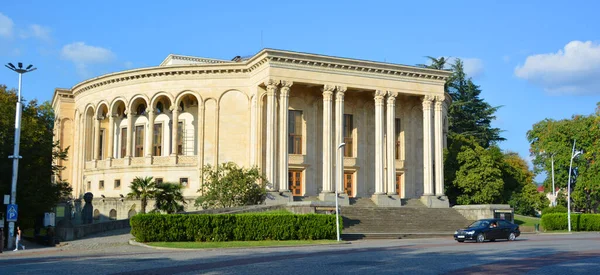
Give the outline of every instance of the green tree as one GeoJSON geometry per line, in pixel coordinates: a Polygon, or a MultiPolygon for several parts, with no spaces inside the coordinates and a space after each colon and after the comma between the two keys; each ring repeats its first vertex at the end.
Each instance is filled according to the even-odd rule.
{"type": "Polygon", "coordinates": [[[248,205],[253,205],[262,204],[266,197],[266,192],[265,188],[267,181],[265,177],[260,173],[256,167],[249,169],[238,167],[234,162],[229,162],[213,167],[207,164],[203,169],[204,182],[199,190],[201,196],[196,199],[195,206],[201,206],[206,209],[211,208],[224,208],[248,205]]]}
{"type": "Polygon", "coordinates": [[[156,184],[155,199],[155,205],[156,209],[166,212],[168,214],[173,214],[185,210],[183,205],[187,203],[186,202],[183,196],[182,191],[182,186],[177,183],[172,183],[166,182],[164,183],[156,184]]]}
{"type": "Polygon", "coordinates": [[[416,66],[424,68],[434,69],[441,70],[445,70],[446,68],[446,64],[448,64],[450,59],[446,57],[435,58],[435,57],[430,56],[426,56],[426,58],[430,61],[430,65],[424,64],[417,64],[416,66]]]}
{"type": "MultiPolygon", "coordinates": [[[[68,198],[71,191],[69,184],[61,179],[56,178],[56,182],[52,181],[53,175],[62,168],[56,164],[60,158],[66,159],[66,150],[60,150],[57,143],[53,142],[54,113],[49,102],[40,104],[35,100],[28,101],[22,98],[23,103],[20,144],[20,154],[22,158],[19,162],[17,189],[17,202],[20,211],[19,216],[20,222],[30,223],[36,217],[51,210],[57,203],[68,198]]],[[[17,97],[15,89],[10,90],[4,85],[0,85],[0,157],[0,194],[10,194],[12,179],[13,160],[6,157],[13,154],[15,115],[17,97]]]]}
{"type": "MultiPolygon", "coordinates": [[[[543,172],[550,176],[552,172],[552,166],[551,159],[554,158],[555,186],[567,191],[568,175],[572,151],[573,141],[576,140],[576,150],[583,150],[584,153],[573,160],[573,167],[571,177],[571,190],[572,208],[586,212],[593,212],[597,211],[600,199],[600,121],[599,114],[597,113],[588,116],[576,115],[569,119],[558,120],[545,119],[533,125],[526,135],[530,144],[530,153],[533,158],[534,172],[538,174],[543,172]]],[[[551,190],[551,177],[547,177],[543,184],[547,190],[551,190]]]]}
{"type": "Polygon", "coordinates": [[[155,198],[156,194],[156,184],[154,180],[153,182],[153,177],[147,177],[143,178],[141,177],[137,177],[131,182],[130,189],[131,191],[127,195],[127,197],[141,200],[141,213],[146,213],[146,209],[147,205],[149,199],[155,198]]]}

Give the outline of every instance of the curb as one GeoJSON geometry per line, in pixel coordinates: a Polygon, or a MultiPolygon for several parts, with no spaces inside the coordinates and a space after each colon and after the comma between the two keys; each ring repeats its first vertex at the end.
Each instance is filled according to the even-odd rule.
{"type": "Polygon", "coordinates": [[[325,244],[308,244],[304,245],[274,246],[264,246],[242,247],[237,247],[215,248],[172,248],[152,246],[142,243],[135,241],[135,238],[128,241],[130,245],[148,248],[160,250],[184,251],[195,250],[229,250],[250,249],[254,249],[258,248],[262,249],[269,248],[275,248],[298,247],[322,246],[333,246],[351,244],[353,243],[349,241],[340,241],[339,243],[325,244]]]}

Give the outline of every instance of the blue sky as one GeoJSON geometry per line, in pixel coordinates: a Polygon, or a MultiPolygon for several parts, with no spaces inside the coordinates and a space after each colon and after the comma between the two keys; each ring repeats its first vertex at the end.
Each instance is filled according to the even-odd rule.
{"type": "MultiPolygon", "coordinates": [[[[463,58],[467,70],[483,91],[481,96],[493,106],[503,106],[498,112],[494,126],[501,128],[507,141],[500,143],[502,149],[518,152],[523,158],[529,158],[526,134],[533,124],[545,118],[561,119],[576,114],[591,114],[600,100],[600,20],[597,15],[600,4],[592,1],[484,1],[172,1],[168,3],[155,1],[4,1],[0,7],[0,60],[2,64],[21,61],[35,64],[38,70],[24,76],[23,95],[28,99],[50,100],[55,87],[68,88],[87,78],[126,69],[157,65],[170,53],[214,58],[229,59],[237,55],[251,55],[265,47],[411,65],[426,62],[425,55],[463,58]]],[[[17,75],[3,67],[0,71],[0,82],[10,87],[17,87],[17,75]]]]}

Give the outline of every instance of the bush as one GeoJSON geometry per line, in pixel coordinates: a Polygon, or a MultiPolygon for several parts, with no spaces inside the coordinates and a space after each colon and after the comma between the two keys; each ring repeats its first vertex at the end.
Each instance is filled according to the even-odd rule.
{"type": "Polygon", "coordinates": [[[566,207],[561,205],[558,205],[554,207],[547,207],[542,210],[542,215],[546,214],[555,213],[567,213],[567,209],[566,207]]]}
{"type": "MultiPolygon", "coordinates": [[[[577,231],[600,231],[600,214],[571,214],[571,224],[572,230],[577,231]]],[[[568,230],[568,213],[550,213],[542,215],[541,222],[542,226],[547,230],[568,230]]]]}
{"type": "Polygon", "coordinates": [[[303,240],[336,239],[335,215],[307,214],[298,215],[292,214],[229,214],[215,215],[201,214],[197,215],[191,214],[174,214],[170,215],[150,214],[139,214],[132,217],[130,221],[132,235],[140,242],[152,242],[165,241],[169,242],[180,241],[247,241],[270,240],[303,240]]]}

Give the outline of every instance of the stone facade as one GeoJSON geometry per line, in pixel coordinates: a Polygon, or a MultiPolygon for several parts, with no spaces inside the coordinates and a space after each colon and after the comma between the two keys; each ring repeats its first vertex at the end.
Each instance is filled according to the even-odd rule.
{"type": "Polygon", "coordinates": [[[194,198],[202,182],[201,169],[206,164],[214,165],[230,161],[246,167],[257,166],[269,180],[269,196],[267,203],[285,203],[298,196],[319,198],[325,201],[333,200],[337,183],[343,204],[350,197],[370,197],[379,205],[399,206],[400,198],[422,198],[433,208],[436,200],[443,200],[443,150],[446,138],[448,95],[444,93],[444,84],[449,72],[400,65],[270,49],[265,49],[251,57],[220,60],[174,55],[169,55],[159,66],[118,72],[83,81],[70,89],[56,89],[52,103],[56,114],[55,135],[63,148],[70,147],[68,159],[60,176],[73,185],[73,198],[81,198],[85,192],[92,192],[94,196],[118,199],[129,192],[129,183],[137,176],[152,176],[166,181],[184,184],[184,196],[194,198]]]}

